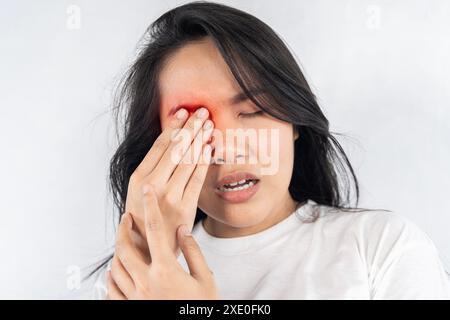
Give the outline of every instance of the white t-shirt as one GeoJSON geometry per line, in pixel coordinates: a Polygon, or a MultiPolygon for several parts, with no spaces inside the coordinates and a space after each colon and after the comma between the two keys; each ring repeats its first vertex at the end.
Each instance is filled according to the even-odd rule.
{"type": "MultiPolygon", "coordinates": [[[[216,238],[207,233],[201,222],[196,224],[192,232],[200,246],[208,264],[214,275],[221,299],[450,299],[450,282],[437,251],[431,239],[411,221],[395,213],[383,211],[348,212],[317,204],[309,199],[305,204],[279,223],[258,233],[247,236],[234,238],[216,238]]],[[[189,271],[184,257],[181,253],[178,260],[185,270],[189,271]]]]}
{"type": "MultiPolygon", "coordinates": [[[[450,288],[449,279],[444,269],[438,253],[431,239],[413,223],[400,215],[391,212],[381,211],[347,212],[321,205],[310,200],[292,214],[277,224],[261,232],[248,236],[233,238],[216,238],[207,233],[201,223],[196,224],[192,233],[199,244],[210,268],[213,272],[222,299],[450,299],[450,288]],[[317,217],[314,222],[307,222],[317,217]]],[[[178,259],[184,268],[188,270],[184,257],[180,255],[178,259]]]]}

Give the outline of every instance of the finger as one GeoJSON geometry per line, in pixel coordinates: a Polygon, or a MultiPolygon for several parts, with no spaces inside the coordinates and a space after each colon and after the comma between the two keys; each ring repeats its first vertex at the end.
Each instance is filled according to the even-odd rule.
{"type": "Polygon", "coordinates": [[[108,292],[107,295],[107,299],[112,300],[126,300],[126,298],[125,296],[120,290],[112,278],[111,275],[110,271],[108,271],[107,274],[107,288],[108,292]]]}
{"type": "Polygon", "coordinates": [[[133,222],[132,218],[130,213],[126,213],[122,215],[122,220],[119,226],[118,235],[116,243],[115,253],[118,257],[123,266],[131,277],[134,283],[140,281],[141,275],[145,273],[148,267],[142,259],[140,254],[132,241],[130,234],[133,222]]]}
{"type": "Polygon", "coordinates": [[[202,154],[202,159],[196,167],[187,184],[183,194],[182,203],[183,206],[188,206],[193,203],[197,204],[209,167],[211,161],[212,149],[211,145],[208,144],[204,146],[202,154]]]}
{"type": "Polygon", "coordinates": [[[119,259],[115,254],[112,261],[111,275],[115,283],[123,294],[128,297],[134,292],[135,288],[135,286],[131,277],[123,266],[119,259]]]}
{"type": "Polygon", "coordinates": [[[144,185],[143,192],[144,221],[146,237],[151,257],[152,263],[161,263],[168,262],[173,255],[172,251],[170,248],[165,229],[163,218],[160,209],[155,189],[152,185],[144,185]]]}
{"type": "Polygon", "coordinates": [[[188,114],[186,109],[180,108],[175,114],[168,124],[167,128],[162,132],[154,142],[152,146],[144,158],[138,166],[135,171],[137,175],[143,177],[147,175],[152,172],[158,163],[161,159],[164,153],[167,149],[171,142],[173,134],[179,130],[184,124],[187,118],[188,114]]]}
{"type": "Polygon", "coordinates": [[[202,154],[203,148],[205,144],[209,139],[213,131],[213,123],[211,120],[207,120],[204,125],[201,131],[195,138],[188,151],[186,152],[178,166],[176,168],[167,185],[167,190],[172,190],[178,194],[172,196],[178,200],[181,200],[185,188],[190,178],[197,166],[201,164],[202,160],[202,154]]]}
{"type": "Polygon", "coordinates": [[[212,274],[208,266],[199,246],[190,232],[187,226],[183,224],[178,227],[177,231],[177,235],[180,247],[183,254],[187,263],[191,275],[195,278],[200,281],[206,280],[211,278],[212,274]]]}
{"type": "Polygon", "coordinates": [[[185,126],[173,137],[172,142],[153,171],[154,175],[159,180],[161,184],[165,184],[169,179],[187,151],[188,151],[190,146],[197,135],[200,132],[204,122],[208,116],[208,110],[204,107],[197,110],[189,119],[185,124],[185,126]]]}
{"type": "MultiPolygon", "coordinates": [[[[145,237],[144,222],[143,224],[144,217],[142,211],[141,213],[141,217],[139,217],[142,222],[142,229],[137,227],[137,223],[134,223],[133,222],[133,227],[131,231],[131,238],[133,243],[137,249],[137,251],[139,254],[140,258],[145,264],[149,265],[151,261],[148,249],[148,245],[146,240],[145,237]]],[[[134,222],[138,219],[133,218],[134,222]]]]}

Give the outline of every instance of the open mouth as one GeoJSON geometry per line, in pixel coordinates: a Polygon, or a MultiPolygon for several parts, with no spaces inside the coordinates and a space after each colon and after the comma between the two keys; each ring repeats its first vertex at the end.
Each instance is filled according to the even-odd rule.
{"type": "Polygon", "coordinates": [[[259,182],[259,179],[242,179],[242,180],[228,184],[225,184],[218,188],[219,191],[224,192],[228,192],[239,191],[244,190],[250,188],[259,182]]]}
{"type": "Polygon", "coordinates": [[[226,176],[222,178],[217,182],[215,190],[216,194],[223,200],[229,203],[239,203],[246,202],[256,194],[260,187],[261,182],[259,178],[253,174],[248,172],[237,172],[226,176]]]}

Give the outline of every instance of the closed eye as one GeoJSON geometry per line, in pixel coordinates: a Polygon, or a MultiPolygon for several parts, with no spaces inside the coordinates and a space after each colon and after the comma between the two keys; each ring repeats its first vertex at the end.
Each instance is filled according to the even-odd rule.
{"type": "Polygon", "coordinates": [[[241,113],[238,115],[246,118],[250,118],[259,116],[263,114],[264,112],[261,110],[251,113],[241,113]]]}

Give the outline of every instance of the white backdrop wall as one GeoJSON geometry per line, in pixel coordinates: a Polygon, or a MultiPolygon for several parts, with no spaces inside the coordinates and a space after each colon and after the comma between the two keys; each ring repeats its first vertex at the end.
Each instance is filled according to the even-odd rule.
{"type": "MultiPolygon", "coordinates": [[[[0,298],[68,298],[87,297],[86,292],[76,287],[72,281],[82,267],[96,261],[113,242],[112,200],[107,191],[108,162],[116,147],[112,119],[107,112],[110,106],[114,85],[134,56],[137,42],[148,25],[162,13],[185,1],[75,1],[10,1],[0,0],[0,112],[1,174],[0,195],[2,201],[0,231],[0,298]]],[[[450,265],[450,204],[447,200],[450,195],[450,147],[450,0],[428,0],[357,0],[279,1],[221,1],[250,12],[269,24],[287,43],[298,59],[334,131],[346,134],[349,138],[341,140],[349,154],[361,183],[361,206],[392,209],[409,218],[427,232],[437,246],[448,269],[450,265]]]]}

